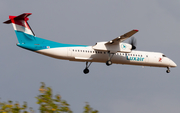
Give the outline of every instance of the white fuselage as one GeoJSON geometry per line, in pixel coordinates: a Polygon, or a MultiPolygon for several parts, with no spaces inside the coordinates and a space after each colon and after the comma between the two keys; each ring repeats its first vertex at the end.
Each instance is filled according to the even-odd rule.
{"type": "Polygon", "coordinates": [[[165,72],[169,73],[170,72],[169,67],[176,67],[177,65],[170,59],[161,53],[153,52],[137,51],[133,51],[136,49],[135,42],[136,42],[134,38],[131,38],[131,40],[129,44],[127,43],[123,43],[123,41],[129,38],[139,31],[136,29],[130,31],[112,40],[103,42],[98,42],[93,46],[81,45],[69,44],[65,44],[52,41],[37,37],[35,35],[31,28],[27,22],[30,19],[26,18],[32,13],[24,13],[18,16],[9,16],[9,20],[5,21],[4,23],[8,24],[12,23],[16,34],[17,36],[18,42],[17,46],[29,50],[45,55],[55,58],[73,61],[79,61],[86,62],[86,66],[84,70],[82,71],[86,74],[90,72],[88,68],[91,64],[93,62],[97,62],[106,63],[107,66],[111,65],[112,63],[119,64],[135,65],[146,66],[163,67],[167,67],[167,71],[165,72]]]}
{"type": "MultiPolygon", "coordinates": [[[[36,51],[37,52],[54,58],[68,60],[73,61],[92,62],[97,62],[106,63],[106,62],[108,59],[110,54],[108,52],[104,51],[98,51],[93,49],[93,46],[89,46],[87,47],[67,47],[53,48],[36,51]]],[[[132,51],[129,53],[118,52],[113,55],[111,61],[113,62],[111,63],[120,64],[137,65],[144,66],[163,67],[176,67],[176,64],[170,59],[161,53],[155,52],[136,51],[132,51]]]]}

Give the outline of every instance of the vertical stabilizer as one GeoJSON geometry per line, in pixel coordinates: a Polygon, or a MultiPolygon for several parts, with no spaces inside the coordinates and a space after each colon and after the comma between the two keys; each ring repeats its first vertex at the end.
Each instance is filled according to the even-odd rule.
{"type": "Polygon", "coordinates": [[[18,39],[19,43],[31,43],[35,41],[35,37],[36,38],[34,33],[29,25],[27,21],[29,20],[28,16],[32,14],[30,13],[24,13],[18,16],[9,16],[9,20],[8,20],[3,23],[8,24],[12,23],[14,29],[18,39]]]}
{"type": "Polygon", "coordinates": [[[14,28],[14,30],[23,32],[27,34],[35,36],[34,35],[34,34],[31,28],[27,22],[29,19],[30,18],[26,18],[30,15],[32,14],[30,13],[26,13],[22,14],[18,16],[9,16],[9,19],[11,19],[3,23],[9,24],[12,23],[12,24],[14,28]]]}

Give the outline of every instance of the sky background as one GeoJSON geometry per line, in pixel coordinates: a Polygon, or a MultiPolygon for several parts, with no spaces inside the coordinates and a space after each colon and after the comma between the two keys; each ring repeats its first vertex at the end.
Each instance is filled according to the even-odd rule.
{"type": "Polygon", "coordinates": [[[39,91],[40,82],[44,82],[53,89],[54,94],[58,94],[71,105],[70,107],[74,113],[82,113],[85,102],[89,102],[90,106],[102,113],[180,113],[180,80],[179,67],[173,68],[169,74],[166,73],[166,68],[144,67],[139,66],[119,65],[115,64],[108,66],[104,63],[93,63],[90,67],[90,73],[86,75],[82,72],[85,67],[85,63],[81,62],[73,62],[56,59],[45,56],[25,50],[16,46],[17,39],[11,24],[10,26],[2,23],[7,20],[9,15],[17,16],[23,13],[33,13],[30,17],[29,23],[37,36],[43,38],[63,43],[93,45],[97,42],[111,40],[133,29],[137,29],[140,31],[134,35],[137,40],[137,50],[161,52],[163,53],[179,65],[180,63],[179,57],[180,41],[180,0],[52,0],[0,0],[0,35],[0,95],[1,101],[6,101],[10,100],[17,101],[22,104],[24,100],[27,101],[29,107],[33,107],[38,112],[38,106],[34,97],[38,95],[39,91]]]}

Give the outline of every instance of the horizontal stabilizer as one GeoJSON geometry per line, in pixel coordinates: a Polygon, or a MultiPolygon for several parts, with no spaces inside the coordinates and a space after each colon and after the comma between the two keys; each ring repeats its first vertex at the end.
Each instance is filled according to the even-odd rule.
{"type": "Polygon", "coordinates": [[[12,20],[25,20],[26,21],[30,19],[26,18],[33,13],[24,13],[18,16],[9,16],[9,19],[11,19],[4,22],[2,23],[8,24],[12,23],[12,20]]]}

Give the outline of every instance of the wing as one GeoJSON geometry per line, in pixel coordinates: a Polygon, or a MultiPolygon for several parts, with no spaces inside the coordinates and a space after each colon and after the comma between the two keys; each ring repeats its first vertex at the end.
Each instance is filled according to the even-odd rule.
{"type": "Polygon", "coordinates": [[[125,34],[118,37],[106,43],[105,44],[105,45],[110,44],[116,44],[122,42],[133,35],[139,31],[135,29],[135,30],[130,31],[127,33],[125,33],[125,34]]]}

